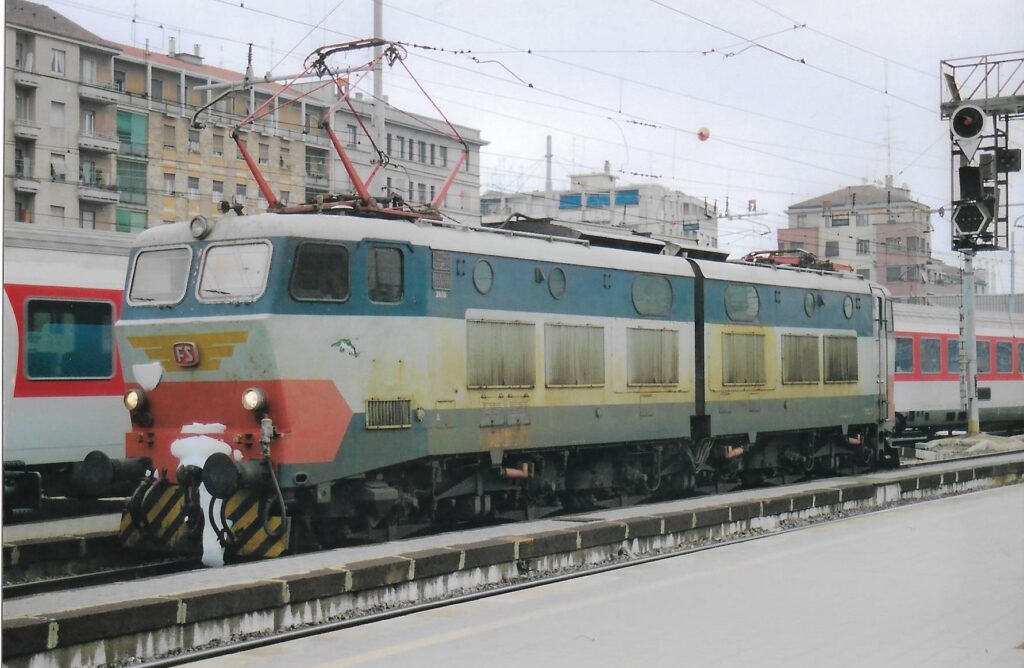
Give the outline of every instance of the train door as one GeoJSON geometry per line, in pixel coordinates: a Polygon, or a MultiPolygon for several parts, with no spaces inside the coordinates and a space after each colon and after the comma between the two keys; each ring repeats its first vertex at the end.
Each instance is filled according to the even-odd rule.
{"type": "Polygon", "coordinates": [[[895,407],[893,401],[893,371],[895,362],[894,358],[895,352],[892,301],[882,288],[873,285],[871,289],[872,301],[872,310],[873,332],[877,357],[876,382],[878,390],[878,419],[892,425],[895,419],[895,407]]]}

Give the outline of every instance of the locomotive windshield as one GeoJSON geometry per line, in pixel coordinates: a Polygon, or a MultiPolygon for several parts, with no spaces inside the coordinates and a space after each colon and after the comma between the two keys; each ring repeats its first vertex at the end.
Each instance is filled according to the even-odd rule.
{"type": "Polygon", "coordinates": [[[184,296],[188,275],[188,270],[192,251],[186,247],[177,247],[142,251],[137,255],[129,292],[129,303],[162,304],[176,303],[184,296]]]}
{"type": "Polygon", "coordinates": [[[266,242],[257,242],[212,246],[207,249],[198,288],[199,301],[230,301],[253,300],[262,294],[266,286],[272,246],[266,242]]]}

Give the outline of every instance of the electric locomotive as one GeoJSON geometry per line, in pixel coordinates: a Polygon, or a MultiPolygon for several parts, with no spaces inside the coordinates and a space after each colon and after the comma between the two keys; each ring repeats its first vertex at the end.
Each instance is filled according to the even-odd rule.
{"type": "Polygon", "coordinates": [[[709,485],[723,486],[890,461],[892,310],[885,290],[855,276],[697,260],[673,245],[643,237],[588,236],[577,229],[550,227],[558,236],[456,226],[425,218],[374,216],[345,207],[331,213],[261,214],[166,225],[140,233],[134,248],[116,334],[129,388],[124,399],[134,423],[126,438],[128,458],[149,468],[123,516],[121,535],[127,545],[244,556],[275,556],[289,549],[359,538],[387,538],[432,526],[489,517],[523,518],[684,494],[709,485]]]}

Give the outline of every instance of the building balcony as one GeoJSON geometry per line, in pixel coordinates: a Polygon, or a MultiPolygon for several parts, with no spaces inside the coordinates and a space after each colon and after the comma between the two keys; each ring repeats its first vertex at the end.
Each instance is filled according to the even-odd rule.
{"type": "Polygon", "coordinates": [[[15,167],[14,190],[19,193],[34,194],[38,192],[40,185],[39,180],[34,176],[33,161],[25,157],[20,159],[15,159],[15,167]]]}
{"type": "Polygon", "coordinates": [[[90,84],[84,83],[79,86],[78,92],[80,99],[86,100],[103,104],[117,104],[121,99],[121,94],[108,85],[96,82],[90,84]]]}
{"type": "Polygon", "coordinates": [[[33,140],[34,141],[39,139],[41,131],[40,126],[30,119],[16,118],[12,127],[12,131],[15,137],[21,139],[33,140]]]}
{"type": "Polygon", "coordinates": [[[79,134],[78,141],[79,147],[82,149],[110,153],[117,153],[121,145],[117,137],[94,132],[86,132],[84,131],[79,134]]]}
{"type": "Polygon", "coordinates": [[[307,171],[305,175],[305,184],[308,188],[312,188],[326,190],[328,186],[328,178],[326,173],[318,172],[311,172],[307,171]]]}
{"type": "Polygon", "coordinates": [[[16,86],[23,86],[36,88],[40,85],[41,79],[39,75],[23,70],[15,69],[13,73],[13,79],[16,86]]]}
{"type": "Polygon", "coordinates": [[[84,179],[79,182],[78,198],[83,201],[102,204],[115,204],[120,202],[120,193],[117,187],[103,184],[99,178],[92,179],[84,179]]]}

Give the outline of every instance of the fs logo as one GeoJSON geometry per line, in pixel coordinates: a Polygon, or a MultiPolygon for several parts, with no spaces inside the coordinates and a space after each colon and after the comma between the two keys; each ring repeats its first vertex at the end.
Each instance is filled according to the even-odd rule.
{"type": "Polygon", "coordinates": [[[173,358],[176,364],[182,367],[194,367],[198,365],[200,361],[198,346],[194,342],[186,341],[180,342],[175,342],[172,347],[173,358]]]}

